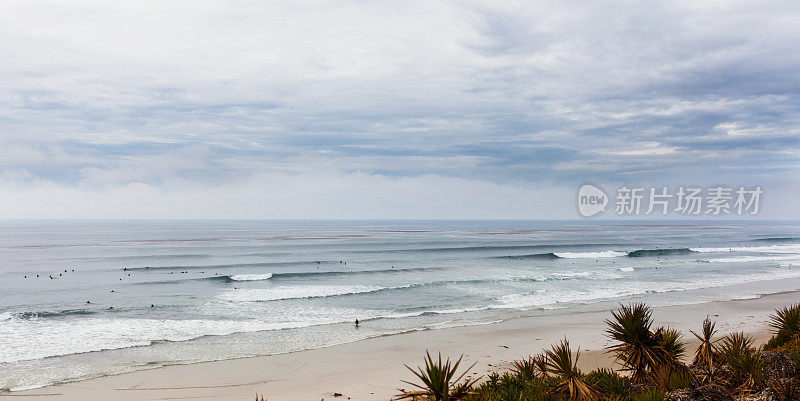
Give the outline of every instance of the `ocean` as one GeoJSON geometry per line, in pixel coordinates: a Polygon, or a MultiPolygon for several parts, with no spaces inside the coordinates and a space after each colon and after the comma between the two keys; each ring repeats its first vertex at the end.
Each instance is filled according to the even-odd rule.
{"type": "Polygon", "coordinates": [[[0,221],[0,391],[14,391],[162,366],[299,351],[411,331],[490,323],[517,317],[613,308],[617,303],[636,301],[662,305],[741,299],[800,288],[800,222],[707,221],[653,222],[563,221],[214,221],[0,221]]]}

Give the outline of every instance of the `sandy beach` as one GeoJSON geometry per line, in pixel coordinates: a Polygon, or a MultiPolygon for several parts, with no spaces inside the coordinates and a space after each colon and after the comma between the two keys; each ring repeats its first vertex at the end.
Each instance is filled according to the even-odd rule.
{"type": "MultiPolygon", "coordinates": [[[[565,312],[550,316],[522,318],[485,325],[422,331],[376,338],[332,347],[278,355],[165,367],[131,373],[51,386],[33,390],[0,394],[0,397],[69,400],[249,400],[257,393],[271,400],[291,401],[300,400],[334,399],[334,393],[344,394],[340,399],[365,400],[388,400],[404,385],[400,380],[411,380],[411,375],[402,364],[415,366],[421,362],[426,350],[456,357],[463,353],[465,363],[477,362],[473,371],[481,375],[506,368],[511,360],[537,352],[565,336],[582,350],[580,366],[585,371],[598,367],[615,367],[613,359],[602,350],[608,344],[604,334],[604,321],[609,315],[608,311],[575,313],[565,312]]],[[[774,308],[796,302],[800,297],[800,292],[788,292],[752,299],[654,308],[655,321],[681,330],[693,349],[690,329],[697,330],[702,320],[709,314],[716,320],[721,334],[742,330],[753,334],[761,344],[768,338],[765,321],[774,308]]]]}

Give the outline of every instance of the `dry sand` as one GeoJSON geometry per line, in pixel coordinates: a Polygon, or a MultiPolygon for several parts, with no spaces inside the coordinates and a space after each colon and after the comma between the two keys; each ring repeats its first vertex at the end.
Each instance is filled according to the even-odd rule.
{"type": "MultiPolygon", "coordinates": [[[[421,363],[426,350],[456,357],[463,353],[465,362],[477,362],[474,370],[478,375],[506,368],[510,360],[536,353],[567,336],[573,347],[581,346],[582,353],[579,365],[585,371],[598,367],[616,367],[613,359],[601,350],[609,344],[604,335],[604,320],[610,316],[608,311],[576,313],[565,312],[559,315],[522,318],[486,325],[431,330],[370,339],[348,344],[287,354],[167,367],[52,386],[34,390],[0,394],[0,398],[91,401],[98,400],[252,400],[257,392],[274,401],[299,401],[334,400],[334,393],[344,394],[339,400],[387,400],[397,393],[399,387],[409,387],[399,381],[413,379],[403,364],[415,366],[421,363]]],[[[717,326],[721,333],[743,330],[752,334],[762,343],[769,337],[764,324],[774,308],[798,302],[800,291],[766,296],[756,299],[654,308],[654,317],[659,325],[668,325],[684,332],[687,340],[695,339],[687,330],[698,330],[703,319],[709,315],[718,322],[717,326]]]]}

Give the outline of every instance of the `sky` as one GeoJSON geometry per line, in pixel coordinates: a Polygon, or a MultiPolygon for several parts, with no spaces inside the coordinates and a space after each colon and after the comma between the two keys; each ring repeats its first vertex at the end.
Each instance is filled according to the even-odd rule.
{"type": "Polygon", "coordinates": [[[174,1],[6,0],[0,6],[0,218],[442,218],[552,219],[576,218],[576,190],[589,182],[612,194],[617,187],[761,186],[764,192],[760,219],[800,219],[800,18],[798,1],[631,1],[609,2],[537,1],[174,1]]]}

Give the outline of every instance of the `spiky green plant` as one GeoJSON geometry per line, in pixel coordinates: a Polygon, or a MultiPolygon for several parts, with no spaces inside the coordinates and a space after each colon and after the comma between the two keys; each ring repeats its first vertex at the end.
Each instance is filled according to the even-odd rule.
{"type": "Polygon", "coordinates": [[[795,401],[800,400],[800,383],[798,383],[798,379],[776,379],[768,381],[767,385],[770,389],[776,401],[795,401]]]}
{"type": "Polygon", "coordinates": [[[549,377],[548,373],[547,360],[546,356],[542,354],[538,354],[532,357],[535,366],[538,371],[538,378],[545,379],[549,377]]]}
{"type": "Polygon", "coordinates": [[[546,350],[545,354],[547,358],[547,367],[550,372],[559,377],[560,381],[551,388],[551,393],[562,397],[566,397],[571,400],[590,401],[599,400],[601,396],[596,389],[584,381],[577,367],[577,363],[580,356],[580,348],[576,351],[574,360],[569,343],[565,337],[559,344],[553,346],[551,350],[546,350]]]}
{"type": "Polygon", "coordinates": [[[529,379],[537,378],[536,368],[536,364],[533,357],[529,356],[529,357],[517,360],[511,362],[511,371],[516,374],[521,375],[529,379]]]}
{"type": "Polygon", "coordinates": [[[474,394],[468,398],[471,401],[554,401],[547,391],[548,381],[537,379],[529,379],[519,375],[506,372],[501,375],[496,373],[490,374],[487,380],[477,387],[474,394]]]}
{"type": "Polygon", "coordinates": [[[661,401],[665,400],[665,392],[658,390],[652,389],[642,393],[636,394],[631,397],[631,401],[661,401]]]}
{"type": "Polygon", "coordinates": [[[668,327],[660,327],[655,331],[654,336],[658,339],[659,343],[672,361],[679,361],[686,355],[685,345],[682,339],[683,335],[678,330],[668,327]]]}
{"type": "Polygon", "coordinates": [[[667,392],[677,389],[687,388],[691,386],[692,382],[692,375],[690,370],[680,365],[665,364],[659,367],[652,375],[652,381],[662,390],[667,392]]]}
{"type": "Polygon", "coordinates": [[[699,346],[697,347],[693,361],[693,365],[701,366],[706,369],[706,375],[702,377],[702,382],[709,382],[714,380],[714,356],[717,352],[716,345],[717,340],[713,340],[713,337],[716,332],[715,327],[716,323],[711,321],[708,317],[703,321],[702,328],[702,336],[692,330],[691,332],[700,342],[699,346]]]}
{"type": "Polygon", "coordinates": [[[770,343],[771,346],[776,347],[780,346],[800,336],[800,304],[795,304],[790,306],[775,310],[775,313],[770,315],[768,324],[774,336],[770,343]]]}
{"type": "Polygon", "coordinates": [[[461,375],[456,378],[457,370],[462,360],[463,355],[453,364],[449,357],[444,362],[440,352],[437,361],[433,360],[426,350],[425,368],[418,367],[417,370],[405,365],[422,383],[418,384],[407,381],[402,381],[420,389],[416,391],[403,391],[394,398],[398,400],[409,399],[427,399],[433,401],[457,401],[465,398],[472,393],[472,387],[480,378],[462,380],[467,373],[474,367],[475,363],[466,369],[461,375]]]}
{"type": "Polygon", "coordinates": [[[761,358],[761,349],[753,346],[754,342],[753,338],[741,332],[729,334],[722,339],[720,347],[720,353],[724,361],[732,369],[732,375],[729,386],[734,388],[735,391],[741,393],[748,393],[759,390],[763,387],[764,383],[762,372],[764,364],[761,358]]]}
{"type": "Polygon", "coordinates": [[[743,332],[734,332],[722,337],[719,349],[720,353],[726,362],[730,358],[748,351],[754,350],[754,344],[755,342],[753,338],[743,332]]]}
{"type": "Polygon", "coordinates": [[[652,322],[652,312],[648,306],[641,303],[626,305],[621,305],[619,310],[611,312],[613,319],[606,320],[606,324],[610,327],[606,330],[607,335],[616,343],[607,348],[623,366],[623,370],[630,372],[633,382],[639,384],[647,382],[652,378],[651,374],[656,371],[659,367],[669,363],[669,356],[658,337],[651,331],[652,322]]]}
{"type": "Polygon", "coordinates": [[[589,383],[600,392],[612,398],[615,397],[626,400],[630,392],[630,390],[627,378],[621,376],[616,372],[610,369],[604,368],[598,368],[584,376],[584,380],[589,383]]]}

